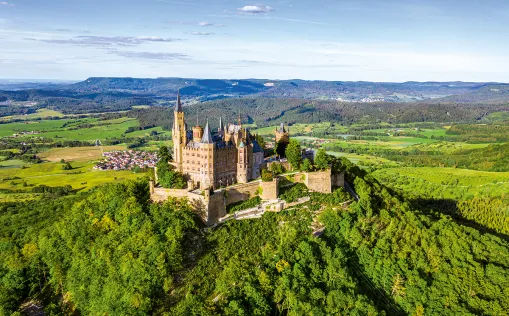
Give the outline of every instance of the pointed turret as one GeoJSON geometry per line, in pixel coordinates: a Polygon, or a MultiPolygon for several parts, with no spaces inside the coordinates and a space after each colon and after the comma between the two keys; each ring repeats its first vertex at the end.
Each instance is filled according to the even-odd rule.
{"type": "Polygon", "coordinates": [[[284,123],[281,123],[278,131],[280,133],[285,133],[286,131],[284,125],[284,123]]]}
{"type": "Polygon", "coordinates": [[[219,119],[219,124],[218,131],[222,131],[223,127],[222,118],[221,116],[219,119]]]}
{"type": "Polygon", "coordinates": [[[202,143],[208,144],[212,144],[213,142],[211,132],[209,126],[208,119],[207,121],[201,142],[202,143]]]}
{"type": "Polygon", "coordinates": [[[178,91],[177,97],[177,101],[175,107],[175,112],[182,112],[182,108],[180,95],[180,91],[178,91]]]}

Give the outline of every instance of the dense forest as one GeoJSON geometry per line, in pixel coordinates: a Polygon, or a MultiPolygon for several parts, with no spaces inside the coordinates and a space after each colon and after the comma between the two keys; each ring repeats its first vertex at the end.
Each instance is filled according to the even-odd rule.
{"type": "MultiPolygon", "coordinates": [[[[240,113],[243,124],[255,122],[258,127],[273,126],[283,122],[287,124],[305,123],[338,122],[348,125],[353,124],[369,124],[373,125],[381,123],[397,124],[419,122],[457,122],[474,123],[480,120],[488,114],[507,110],[506,105],[486,105],[407,103],[349,103],[333,101],[314,101],[298,99],[277,99],[244,98],[240,99],[224,99],[195,104],[183,107],[188,119],[193,120],[197,115],[199,119],[205,116],[211,118],[210,122],[215,129],[220,116],[227,122],[236,122],[240,113]]],[[[167,129],[171,128],[173,119],[172,108],[156,106],[144,109],[138,109],[131,111],[129,115],[138,119],[142,128],[157,126],[162,126],[167,129]]],[[[476,140],[473,135],[465,136],[465,140],[476,140]]],[[[459,136],[451,133],[450,137],[456,140],[459,136]]]]}
{"type": "MultiPolygon", "coordinates": [[[[482,225],[483,212],[476,215],[478,224],[472,226],[459,215],[447,214],[445,206],[448,201],[413,200],[395,193],[381,185],[367,173],[344,159],[334,159],[333,166],[346,172],[347,180],[353,184],[360,199],[346,207],[341,203],[350,198],[341,190],[329,195],[313,194],[307,204],[278,213],[268,213],[259,219],[228,222],[215,228],[205,229],[185,201],[171,200],[161,204],[149,204],[147,180],[141,180],[99,187],[89,192],[31,202],[5,203],[0,205],[0,314],[9,314],[19,309],[22,302],[41,301],[47,314],[78,314],[251,315],[353,314],[358,315],[504,315],[509,309],[509,245],[507,235],[496,235],[482,225]],[[310,226],[315,218],[326,227],[322,237],[313,237],[310,226]]],[[[299,187],[284,194],[307,194],[299,187]]]]}

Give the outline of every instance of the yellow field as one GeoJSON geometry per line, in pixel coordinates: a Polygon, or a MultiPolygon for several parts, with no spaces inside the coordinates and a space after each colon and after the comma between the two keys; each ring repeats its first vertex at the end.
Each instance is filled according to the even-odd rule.
{"type": "Polygon", "coordinates": [[[1,120],[20,119],[27,119],[25,120],[32,119],[40,118],[55,117],[62,117],[64,116],[62,112],[44,108],[36,110],[36,113],[31,114],[23,115],[6,116],[1,118],[1,120]]]}
{"type": "Polygon", "coordinates": [[[120,145],[118,146],[89,147],[77,147],[57,148],[51,149],[45,152],[40,154],[41,159],[46,160],[52,162],[59,162],[62,158],[66,161],[88,161],[101,159],[103,151],[123,150],[127,149],[125,145],[120,145]]]}

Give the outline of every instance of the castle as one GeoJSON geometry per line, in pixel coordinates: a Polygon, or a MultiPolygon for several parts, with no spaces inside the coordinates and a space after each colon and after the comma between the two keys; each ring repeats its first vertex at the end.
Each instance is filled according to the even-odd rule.
{"type": "Polygon", "coordinates": [[[237,124],[223,124],[222,118],[219,118],[219,126],[217,133],[213,135],[209,126],[208,119],[204,129],[197,124],[189,131],[186,123],[179,93],[174,111],[174,123],[172,131],[174,160],[172,164],[176,169],[184,175],[190,188],[209,189],[215,189],[239,183],[246,183],[259,177],[261,167],[264,162],[264,151],[247,129],[242,127],[240,116],[237,124]]]}
{"type": "MultiPolygon", "coordinates": [[[[332,174],[331,169],[313,172],[295,172],[291,174],[277,176],[271,181],[259,180],[261,169],[276,161],[265,162],[263,150],[247,129],[242,127],[240,117],[237,124],[224,124],[219,117],[219,127],[216,133],[212,134],[208,121],[204,128],[197,125],[188,130],[179,94],[174,111],[173,140],[174,159],[171,163],[176,169],[184,175],[188,184],[186,189],[163,188],[158,186],[157,171],[154,180],[149,181],[151,200],[155,202],[165,201],[169,198],[186,198],[195,211],[200,215],[206,225],[213,225],[223,220],[227,214],[227,206],[258,196],[264,201],[263,210],[274,211],[279,211],[292,205],[279,199],[279,188],[281,179],[295,183],[303,183],[312,192],[331,193],[334,187],[344,186],[344,173],[332,174]]],[[[289,132],[282,123],[275,133],[277,143],[289,143],[289,132]]]]}

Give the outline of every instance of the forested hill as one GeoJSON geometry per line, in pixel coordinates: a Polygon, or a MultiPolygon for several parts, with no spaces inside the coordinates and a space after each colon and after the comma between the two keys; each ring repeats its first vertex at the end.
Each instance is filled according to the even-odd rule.
{"type": "Polygon", "coordinates": [[[105,185],[94,190],[56,199],[0,204],[0,315],[8,315],[19,310],[22,303],[41,304],[47,315],[75,314],[88,315],[401,315],[506,315],[509,308],[509,244],[507,235],[495,233],[485,225],[506,233],[509,229],[509,223],[502,221],[488,201],[475,200],[457,205],[462,212],[455,211],[450,200],[416,201],[396,195],[344,158],[333,163],[346,172],[347,179],[354,185],[360,199],[346,208],[340,206],[348,197],[342,189],[330,194],[312,194],[306,205],[278,213],[266,213],[262,218],[228,222],[213,229],[204,230],[196,216],[183,201],[170,200],[162,204],[149,204],[147,181],[105,185]],[[314,217],[327,227],[321,237],[313,237],[311,226],[314,217]]]}
{"type": "Polygon", "coordinates": [[[84,81],[64,87],[65,90],[84,92],[106,92],[117,91],[173,97],[179,89],[183,95],[189,98],[199,98],[203,100],[218,98],[248,96],[255,97],[318,99],[338,99],[348,101],[362,101],[366,99],[400,102],[416,101],[469,93],[486,85],[486,83],[452,82],[414,82],[394,83],[331,81],[285,80],[253,79],[231,79],[227,80],[217,79],[167,78],[146,79],[136,78],[90,78],[84,81]]]}
{"type": "MultiPolygon", "coordinates": [[[[210,118],[210,122],[215,129],[219,117],[228,122],[236,121],[240,113],[243,123],[256,123],[257,127],[273,126],[283,122],[287,124],[302,123],[339,122],[344,124],[361,123],[375,123],[386,122],[391,124],[415,122],[476,122],[490,113],[496,112],[507,111],[508,107],[504,104],[488,105],[459,104],[453,103],[431,104],[422,102],[416,103],[389,103],[385,102],[363,103],[351,103],[328,100],[329,101],[292,99],[242,98],[223,99],[189,105],[184,107],[186,118],[189,122],[195,122],[197,115],[202,122],[205,117],[210,118]]],[[[142,128],[157,126],[162,126],[167,129],[171,129],[173,118],[173,108],[155,106],[150,108],[133,110],[128,115],[138,118],[142,128]]]]}

